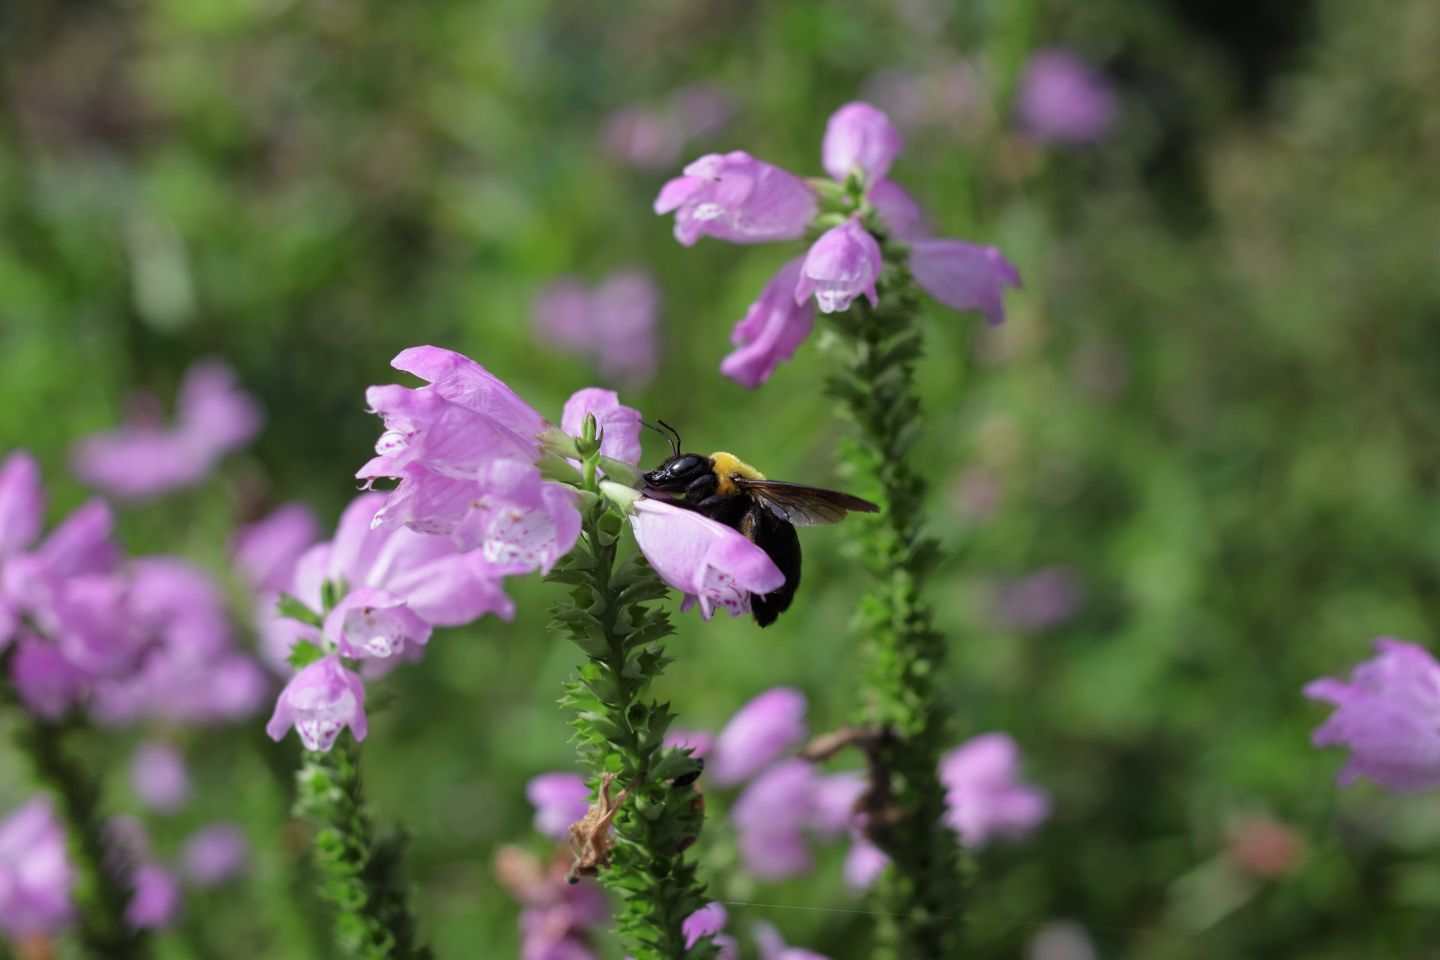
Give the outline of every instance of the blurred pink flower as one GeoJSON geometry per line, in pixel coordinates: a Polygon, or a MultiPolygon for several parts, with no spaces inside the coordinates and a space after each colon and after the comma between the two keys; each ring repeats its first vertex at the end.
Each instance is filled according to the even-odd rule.
{"type": "Polygon", "coordinates": [[[562,430],[573,437],[581,435],[586,415],[595,415],[598,432],[602,439],[601,452],[606,457],[632,464],[638,463],[642,453],[640,434],[642,428],[640,415],[637,410],[621,404],[615,391],[586,387],[572,395],[564,406],[562,417],[562,430]]]}
{"type": "Polygon", "coordinates": [[[257,592],[267,593],[284,589],[290,584],[296,563],[305,550],[319,539],[320,529],[313,511],[304,504],[290,503],[279,507],[259,521],[237,528],[231,540],[231,558],[236,568],[257,592]]]}
{"type": "Polygon", "coordinates": [[[815,193],[804,182],[778,167],[759,161],[741,150],[726,154],[708,154],[684,168],[684,176],[671,180],[663,187],[654,204],[656,214],[676,213],[675,235],[684,246],[692,246],[704,235],[736,243],[759,243],[799,238],[818,211],[815,193]]]}
{"type": "Polygon", "coordinates": [[[188,801],[191,790],[189,775],[183,759],[178,751],[169,744],[157,741],[145,741],[140,744],[132,758],[129,771],[131,786],[144,807],[159,813],[168,814],[176,812],[188,801]]]}
{"type": "Polygon", "coordinates": [[[185,842],[181,855],[182,870],[187,880],[199,888],[212,888],[244,873],[248,866],[250,845],[242,829],[234,823],[218,822],[206,825],[195,832],[185,842]]]}
{"type": "Polygon", "coordinates": [[[771,924],[759,923],[754,926],[754,937],[757,945],[760,960],[828,960],[830,959],[807,949],[788,946],[778,931],[771,924]]]}
{"type": "Polygon", "coordinates": [[[637,268],[613,273],[592,289],[573,276],[557,279],[540,290],[532,312],[534,326],[541,337],[560,348],[593,360],[602,377],[629,386],[644,386],[654,377],[659,357],[658,321],[661,301],[660,289],[652,274],[637,268]]]}
{"type": "Polygon", "coordinates": [[[64,827],[54,815],[49,798],[40,795],[8,814],[0,823],[0,930],[13,939],[57,933],[75,914],[71,897],[75,875],[68,858],[64,827]]]}
{"type": "Polygon", "coordinates": [[[1084,144],[1102,140],[1113,128],[1118,112],[1118,104],[1113,89],[1105,77],[1069,50],[1053,47],[1037,51],[1029,60],[1020,79],[1017,107],[1019,121],[1025,131],[1041,142],[1084,144]]]}
{"type": "Polygon", "coordinates": [[[996,837],[1021,838],[1033,831],[1050,813],[1050,801],[1045,793],[1020,781],[1020,749],[1009,735],[996,732],[976,736],[941,758],[940,778],[946,789],[948,811],[946,821],[959,835],[962,843],[972,849],[978,849],[996,837]]]}
{"type": "Polygon", "coordinates": [[[87,437],[75,445],[72,464],[79,480],[122,499],[140,500],[200,483],[224,455],[247,444],[259,431],[263,417],[253,398],[236,388],[234,372],[226,365],[216,361],[201,361],[187,370],[178,394],[176,422],[173,427],[162,426],[154,416],[133,420],[116,430],[87,437]]]}
{"type": "Polygon", "coordinates": [[[728,914],[722,903],[710,902],[682,921],[682,931],[686,939],[686,950],[690,949],[704,937],[713,936],[717,947],[716,960],[739,960],[738,945],[732,937],[722,935],[728,920],[728,914]]]}
{"type": "Polygon", "coordinates": [[[132,873],[132,895],[125,912],[126,922],[135,929],[163,929],[173,925],[179,917],[182,904],[179,883],[174,874],[163,866],[153,862],[143,862],[132,873]]]}
{"type": "Polygon", "coordinates": [[[804,720],[808,704],[803,693],[793,687],[775,687],[758,694],[739,709],[716,737],[707,768],[707,777],[718,786],[731,786],[751,777],[803,741],[808,733],[804,720]]]}
{"type": "Polygon", "coordinates": [[[917,239],[912,242],[909,265],[916,283],[942,305],[960,311],[979,310],[993,326],[1002,323],[1005,317],[1004,292],[1007,287],[1020,288],[1020,275],[996,247],[978,245],[958,240],[936,239],[917,239]]]}
{"type": "Polygon", "coordinates": [[[568,841],[570,825],[582,819],[586,813],[589,805],[590,791],[583,776],[577,774],[554,772],[539,775],[530,779],[526,787],[526,797],[535,809],[534,826],[540,832],[555,841],[568,841]]]}
{"type": "Polygon", "coordinates": [[[1311,740],[1316,747],[1347,746],[1352,753],[1336,778],[1342,788],[1364,777],[1394,792],[1412,792],[1440,786],[1440,664],[1426,649],[1389,637],[1375,640],[1376,656],[1356,667],[1349,682],[1325,678],[1309,682],[1303,690],[1306,697],[1331,703],[1338,709],[1314,733],[1311,740]]]}
{"type": "Polygon", "coordinates": [[[1225,850],[1232,862],[1254,876],[1266,879],[1279,879],[1296,873],[1306,859],[1307,851],[1304,839],[1294,828],[1269,816],[1257,814],[1248,814],[1236,818],[1227,824],[1225,835],[1225,850]]]}
{"type": "Polygon", "coordinates": [[[997,590],[994,603],[997,616],[1003,624],[1012,629],[1024,631],[1039,631],[1059,625],[1074,617],[1081,609],[1084,599],[1084,591],[1077,573],[1069,566],[1057,565],[1043,568],[1015,578],[1001,585],[997,590]]]}
{"type": "Polygon", "coordinates": [[[664,111],[646,107],[632,106],[615,111],[604,122],[601,139],[606,154],[618,161],[646,170],[659,170],[671,165],[678,159],[683,143],[683,132],[664,111]]]}
{"type": "Polygon", "coordinates": [[[816,775],[810,762],[792,758],[768,768],[750,783],[731,809],[730,815],[738,833],[741,858],[748,872],[763,880],[778,880],[808,871],[814,864],[805,835],[812,822],[816,775]]]}
{"type": "Polygon", "coordinates": [[[704,618],[709,620],[718,605],[736,617],[749,612],[751,594],[768,594],[784,584],[784,576],[765,552],[736,531],[698,513],[655,500],[643,499],[636,502],[630,518],[638,546],[662,581],[687,595],[682,611],[698,602],[704,618]]]}
{"type": "Polygon", "coordinates": [[[797,304],[794,292],[800,283],[803,258],[796,258],[783,266],[764,288],[758,300],[751,305],[746,315],[734,328],[731,339],[737,348],[722,361],[721,373],[746,387],[755,388],[766,382],[779,364],[789,360],[811,332],[814,320],[814,306],[807,300],[797,304]]]}
{"type": "Polygon", "coordinates": [[[611,911],[603,895],[593,882],[584,878],[574,885],[566,881],[568,857],[554,859],[547,865],[517,847],[503,847],[495,857],[495,871],[499,880],[523,906],[519,921],[521,939],[520,960],[595,960],[597,953],[590,943],[590,931],[610,920],[611,911]]]}

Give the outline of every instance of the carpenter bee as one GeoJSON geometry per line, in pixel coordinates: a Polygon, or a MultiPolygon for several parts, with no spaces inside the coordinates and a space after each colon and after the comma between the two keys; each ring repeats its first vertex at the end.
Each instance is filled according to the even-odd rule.
{"type": "Polygon", "coordinates": [[[876,513],[880,509],[869,501],[837,491],[766,479],[761,473],[730,453],[717,452],[708,456],[682,452],[679,434],[660,420],[660,426],[643,423],[666,438],[673,454],[655,469],[643,475],[645,495],[696,512],[736,530],[765,551],[785,577],[784,585],[771,593],[752,597],[752,614],[761,627],[767,626],[789,607],[799,586],[801,571],[801,550],[795,527],[834,523],[844,518],[849,511],[876,513]]]}

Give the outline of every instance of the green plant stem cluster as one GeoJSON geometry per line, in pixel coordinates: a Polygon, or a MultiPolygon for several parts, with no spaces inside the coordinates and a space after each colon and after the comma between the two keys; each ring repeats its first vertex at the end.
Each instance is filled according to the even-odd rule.
{"type": "Polygon", "coordinates": [[[363,797],[358,745],[346,734],[327,752],[307,751],[297,776],[296,813],[320,824],[313,842],[313,855],[319,879],[319,895],[336,909],[335,937],[344,956],[364,960],[426,960],[432,952],[419,945],[402,870],[405,837],[397,832],[377,839],[363,797]]]}
{"type": "Polygon", "coordinates": [[[623,899],[616,921],[629,955],[639,960],[709,960],[717,952],[710,937],[687,949],[681,922],[706,902],[703,886],[685,852],[699,835],[704,813],[697,788],[674,780],[699,772],[700,764],[685,750],[663,747],[663,739],[674,717],[669,706],[650,697],[650,686],[669,664],[662,642],[674,632],[667,615],[649,604],[669,594],[639,553],[620,561],[617,551],[625,520],[599,493],[597,442],[591,420],[579,448],[584,461],[582,503],[583,529],[581,542],[552,572],[549,578],[572,586],[571,600],[554,608],[554,625],[586,654],[577,679],[567,683],[562,703],[577,712],[573,725],[580,753],[597,783],[604,774],[613,774],[612,800],[625,791],[614,821],[613,846],[598,871],[600,882],[623,899]]]}
{"type": "Polygon", "coordinates": [[[922,531],[928,487],[908,457],[921,428],[920,406],[914,386],[915,368],[923,347],[918,321],[919,300],[899,248],[882,243],[886,264],[879,283],[879,306],[857,299],[848,311],[831,316],[839,337],[828,338],[843,367],[830,384],[859,431],[841,452],[863,494],[876,500],[882,509],[878,517],[851,518],[874,583],[857,612],[867,675],[863,721],[885,732],[876,743],[873,765],[881,782],[872,784],[868,830],[872,839],[894,862],[880,884],[888,915],[881,928],[881,955],[908,960],[951,959],[958,955],[958,921],[963,895],[956,836],[944,825],[945,792],[938,776],[938,761],[949,740],[936,686],[946,655],[945,640],[933,627],[931,609],[922,591],[937,558],[937,544],[922,531]]]}

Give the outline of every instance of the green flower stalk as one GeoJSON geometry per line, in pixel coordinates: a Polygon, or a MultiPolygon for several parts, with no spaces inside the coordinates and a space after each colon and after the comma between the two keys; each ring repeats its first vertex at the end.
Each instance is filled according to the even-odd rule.
{"type": "Polygon", "coordinates": [[[432,956],[430,950],[418,944],[414,918],[409,907],[408,888],[401,869],[406,838],[398,832],[377,838],[363,795],[359,765],[360,747],[354,740],[345,737],[328,751],[306,751],[297,778],[296,814],[320,824],[313,841],[313,856],[319,879],[319,896],[335,908],[335,938],[343,956],[360,960],[423,960],[432,956]]]}
{"type": "Polygon", "coordinates": [[[102,960],[140,960],[151,955],[148,935],[128,925],[124,916],[130,897],[128,885],[116,870],[117,862],[105,838],[100,785],[73,754],[69,736],[76,724],[68,722],[53,723],[25,713],[16,732],[16,743],[31,763],[37,778],[55,798],[54,810],[65,826],[70,864],[74,872],[73,896],[78,913],[76,935],[86,955],[102,960]]]}
{"type": "Polygon", "coordinates": [[[882,505],[880,515],[851,520],[874,585],[861,601],[857,618],[865,662],[864,724],[884,732],[870,747],[873,784],[867,812],[869,836],[894,862],[880,883],[886,911],[881,930],[882,955],[910,960],[958,956],[957,915],[961,912],[964,894],[956,836],[945,824],[945,790],[938,777],[939,756],[951,741],[936,682],[944,673],[946,639],[935,630],[923,586],[937,559],[937,543],[923,532],[928,485],[908,459],[922,420],[914,383],[916,364],[922,353],[918,294],[905,264],[903,247],[881,240],[884,265],[877,283],[878,306],[857,298],[846,311],[830,315],[838,335],[830,344],[843,369],[832,378],[832,391],[841,399],[858,435],[841,452],[861,487],[858,492],[882,505]]]}
{"type": "Polygon", "coordinates": [[[581,758],[592,772],[598,797],[585,819],[571,827],[576,857],[571,876],[593,875],[622,900],[616,923],[630,955],[639,960],[709,960],[717,950],[708,936],[687,947],[682,922],[706,903],[703,886],[685,853],[700,833],[704,810],[693,782],[702,765],[685,750],[663,746],[673,716],[669,704],[654,700],[650,687],[670,662],[663,643],[674,632],[667,614],[651,605],[669,592],[639,553],[620,559],[618,547],[633,489],[600,480],[601,460],[595,418],[587,415],[576,449],[582,463],[581,497],[582,531],[579,545],[552,570],[550,579],[571,585],[571,600],[554,608],[553,624],[586,654],[577,679],[567,683],[562,703],[577,713],[572,723],[581,758]]]}

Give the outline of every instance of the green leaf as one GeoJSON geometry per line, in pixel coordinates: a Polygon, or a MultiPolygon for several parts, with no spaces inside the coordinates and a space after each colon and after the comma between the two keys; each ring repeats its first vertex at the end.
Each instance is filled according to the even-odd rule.
{"type": "Polygon", "coordinates": [[[299,599],[288,593],[282,592],[276,604],[276,612],[280,617],[299,621],[320,628],[323,623],[321,615],[311,609],[299,599]]]}
{"type": "Polygon", "coordinates": [[[302,639],[296,642],[292,648],[287,659],[288,664],[297,671],[323,658],[325,654],[323,650],[311,641],[302,639]]]}

